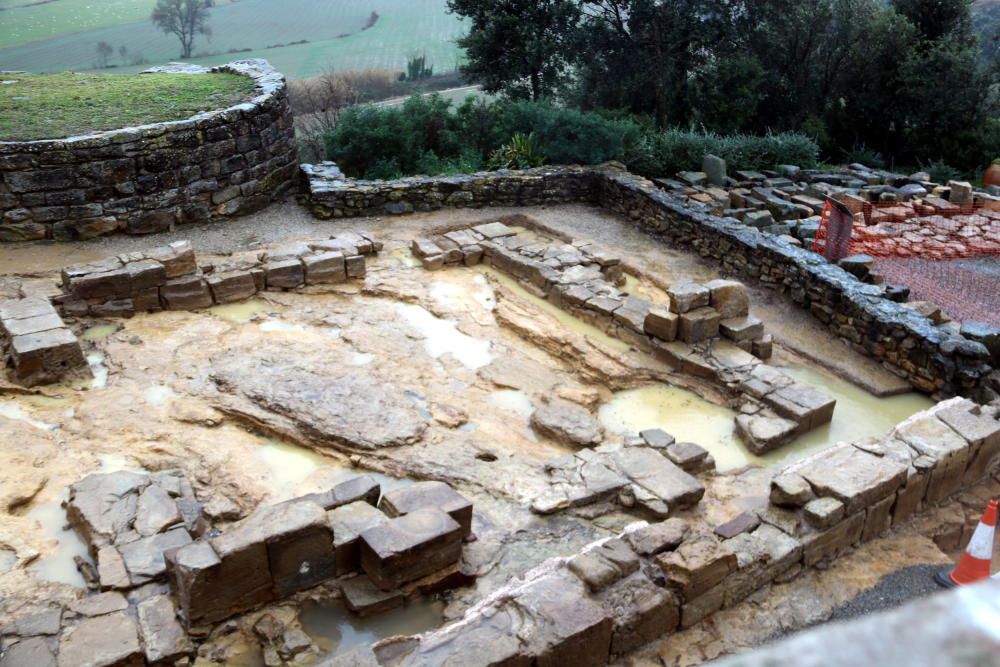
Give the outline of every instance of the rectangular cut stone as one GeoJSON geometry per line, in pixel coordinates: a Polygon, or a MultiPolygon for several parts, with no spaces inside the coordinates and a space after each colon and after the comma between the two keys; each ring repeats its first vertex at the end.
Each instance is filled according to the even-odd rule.
{"type": "Polygon", "coordinates": [[[125,589],[131,586],[128,574],[124,561],[116,547],[107,544],[98,550],[97,557],[98,578],[102,590],[119,589],[125,589]]]}
{"type": "Polygon", "coordinates": [[[207,276],[206,280],[211,291],[214,302],[220,304],[238,302],[252,297],[257,291],[253,275],[248,271],[231,271],[207,276]]]}
{"type": "Polygon", "coordinates": [[[389,521],[389,517],[365,501],[357,501],[327,511],[327,519],[333,531],[336,569],[337,576],[360,570],[360,560],[359,535],[363,531],[389,521]]]}
{"type": "Polygon", "coordinates": [[[599,595],[598,600],[602,607],[613,620],[611,651],[612,656],[623,655],[673,631],[680,621],[680,608],[676,597],[670,592],[658,587],[642,572],[636,572],[605,590],[599,595]]]}
{"type": "Polygon", "coordinates": [[[123,298],[129,296],[132,290],[131,285],[131,277],[127,269],[119,268],[114,270],[84,274],[71,278],[67,286],[70,293],[81,299],[104,299],[123,298]]]}
{"type": "Polygon", "coordinates": [[[10,337],[29,334],[33,334],[54,329],[64,328],[66,326],[54,309],[50,306],[51,312],[33,317],[20,319],[0,319],[0,330],[10,337]]]}
{"type": "Polygon", "coordinates": [[[709,306],[710,302],[710,291],[707,287],[691,282],[683,282],[671,286],[667,291],[670,298],[670,310],[681,315],[690,311],[709,306]]]}
{"type": "Polygon", "coordinates": [[[764,336],[764,326],[762,321],[751,315],[746,316],[729,319],[722,319],[719,325],[719,329],[722,335],[736,342],[753,340],[764,336]]]}
{"type": "Polygon", "coordinates": [[[268,567],[265,543],[240,543],[224,535],[214,540],[219,542],[225,554],[220,557],[209,542],[197,542],[167,554],[168,576],[173,594],[188,626],[200,626],[219,621],[273,599],[272,582],[268,567]]]}
{"type": "Polygon", "coordinates": [[[726,547],[736,554],[738,570],[726,579],[725,607],[730,607],[745,599],[754,592],[797,565],[802,555],[802,546],[800,542],[772,525],[763,524],[751,533],[742,533],[725,542],[726,547]]]}
{"type": "Polygon", "coordinates": [[[679,318],[677,338],[687,343],[697,343],[718,336],[719,332],[720,318],[718,312],[709,306],[685,311],[679,318]]]}
{"type": "Polygon", "coordinates": [[[161,578],[166,571],[165,552],[191,543],[192,538],[185,528],[176,528],[167,532],[149,536],[120,546],[119,549],[133,586],[140,585],[161,578]]]}
{"type": "Polygon", "coordinates": [[[515,235],[516,231],[512,229],[503,223],[499,222],[493,222],[476,226],[471,229],[480,234],[488,240],[492,240],[515,235]]]}
{"type": "Polygon", "coordinates": [[[419,509],[431,508],[438,509],[450,515],[462,528],[464,537],[471,533],[473,506],[471,502],[446,483],[437,481],[424,481],[415,483],[386,492],[381,500],[380,507],[389,517],[402,516],[419,509]]]}
{"type": "Polygon", "coordinates": [[[678,315],[662,307],[653,305],[648,312],[644,322],[644,332],[647,334],[668,342],[675,340],[677,333],[677,329],[678,315]]]}
{"type": "Polygon", "coordinates": [[[801,426],[802,433],[831,422],[836,403],[834,399],[808,385],[800,383],[795,383],[788,386],[779,388],[767,394],[763,399],[766,404],[782,417],[794,421],[801,426]]]}
{"type": "Polygon", "coordinates": [[[462,527],[447,514],[437,509],[419,509],[380,525],[367,529],[360,534],[360,559],[362,568],[380,589],[389,590],[444,568],[458,561],[461,555],[462,541],[462,527]]]}
{"type": "Polygon", "coordinates": [[[362,255],[345,256],[345,265],[346,273],[348,278],[363,278],[366,274],[366,266],[365,257],[362,255]]]}
{"type": "Polygon", "coordinates": [[[833,496],[845,504],[846,513],[850,516],[860,512],[869,506],[895,493],[907,480],[907,466],[886,457],[878,457],[849,445],[834,447],[821,453],[801,466],[796,472],[811,484],[818,496],[833,496]]]}
{"type": "Polygon", "coordinates": [[[931,413],[919,413],[896,427],[890,435],[904,442],[919,454],[930,458],[935,463],[925,498],[929,503],[937,502],[955,493],[961,486],[966,469],[971,445],[952,428],[931,413]]]}
{"type": "Polygon", "coordinates": [[[178,241],[167,245],[159,247],[145,253],[147,257],[159,261],[164,267],[167,279],[175,278],[197,272],[197,265],[195,253],[189,241],[178,241]]]}
{"type": "Polygon", "coordinates": [[[9,348],[10,363],[18,380],[31,384],[55,381],[63,377],[69,372],[87,366],[79,341],[69,329],[62,328],[12,337],[9,348]]]}
{"type": "Polygon", "coordinates": [[[362,617],[380,614],[403,606],[407,597],[398,589],[384,591],[380,589],[366,575],[359,575],[342,582],[341,589],[345,604],[350,611],[362,617]]]}
{"type": "Polygon", "coordinates": [[[656,560],[671,586],[680,593],[684,601],[690,602],[718,584],[736,570],[738,563],[736,555],[714,536],[701,534],[693,536],[680,545],[675,551],[659,555],[656,560]]]}
{"type": "Polygon", "coordinates": [[[62,667],[130,667],[144,664],[143,656],[136,623],[126,611],[118,611],[110,614],[84,619],[71,629],[63,632],[59,642],[59,657],[58,664],[62,667]]]}
{"type": "Polygon", "coordinates": [[[698,503],[704,494],[704,486],[694,477],[680,468],[658,451],[647,447],[628,447],[613,452],[613,458],[620,471],[633,482],[642,487],[661,500],[671,509],[678,509],[692,506],[698,503]]]}
{"type": "Polygon", "coordinates": [[[865,522],[865,512],[859,512],[849,516],[834,527],[822,532],[803,537],[803,566],[809,567],[832,558],[857,543],[861,536],[865,522]]]}
{"type": "Polygon", "coordinates": [[[718,279],[706,283],[705,287],[710,290],[710,298],[709,305],[718,311],[721,319],[741,318],[749,315],[749,296],[745,286],[741,283],[733,280],[718,279]]]}
{"type": "Polygon", "coordinates": [[[268,262],[265,267],[266,277],[266,284],[269,289],[293,289],[299,287],[304,284],[305,276],[303,264],[299,259],[287,259],[289,260],[272,261],[268,262]]]}
{"type": "Polygon", "coordinates": [[[167,280],[166,270],[163,264],[153,259],[143,259],[128,263],[125,268],[129,275],[130,279],[130,291],[134,292],[163,285],[167,280]]]}
{"type": "Polygon", "coordinates": [[[343,282],[347,279],[347,275],[344,255],[339,252],[328,252],[315,255],[307,256],[302,259],[305,271],[305,282],[310,285],[338,283],[343,282]]]}
{"type": "Polygon", "coordinates": [[[625,299],[621,308],[617,309],[614,313],[614,319],[621,324],[638,333],[644,333],[645,323],[648,314],[650,310],[650,303],[646,300],[630,296],[625,299]]]}
{"type": "Polygon", "coordinates": [[[380,483],[371,475],[360,475],[335,485],[330,489],[324,492],[309,494],[300,498],[316,503],[326,510],[330,510],[357,501],[364,501],[375,507],[378,503],[381,493],[380,483]]]}
{"type": "Polygon", "coordinates": [[[178,660],[193,652],[194,648],[186,632],[178,621],[176,615],[177,611],[173,601],[168,595],[158,595],[138,603],[136,611],[139,623],[139,628],[146,659],[151,664],[159,664],[163,662],[178,660]]]}
{"type": "Polygon", "coordinates": [[[860,540],[863,542],[877,538],[891,527],[892,512],[893,506],[896,501],[896,495],[892,495],[870,506],[866,511],[866,516],[865,523],[860,540]]]}
{"type": "Polygon", "coordinates": [[[438,246],[433,240],[424,238],[419,238],[411,241],[411,251],[413,255],[420,259],[427,257],[435,256],[443,254],[443,249],[438,246]]]}
{"type": "Polygon", "coordinates": [[[930,475],[912,471],[906,483],[896,494],[896,500],[892,512],[892,525],[896,525],[905,521],[920,510],[930,481],[930,475]]]}
{"type": "Polygon", "coordinates": [[[160,296],[167,310],[193,310],[211,307],[213,303],[212,295],[205,280],[199,276],[184,276],[169,281],[160,288],[160,296]]]}

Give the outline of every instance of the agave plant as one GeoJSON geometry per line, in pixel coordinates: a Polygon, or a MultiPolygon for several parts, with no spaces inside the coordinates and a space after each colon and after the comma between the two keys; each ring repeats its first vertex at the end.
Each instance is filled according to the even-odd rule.
{"type": "Polygon", "coordinates": [[[533,132],[526,134],[516,132],[508,143],[500,147],[491,154],[489,165],[491,169],[526,169],[541,166],[547,161],[547,157],[543,154],[538,146],[533,132]]]}

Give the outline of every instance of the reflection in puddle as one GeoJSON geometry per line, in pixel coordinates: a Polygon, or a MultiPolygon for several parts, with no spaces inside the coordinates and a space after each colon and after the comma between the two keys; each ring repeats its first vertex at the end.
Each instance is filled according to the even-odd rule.
{"type": "Polygon", "coordinates": [[[471,288],[464,279],[468,274],[461,272],[455,272],[450,275],[463,279],[462,282],[449,282],[443,279],[436,280],[431,286],[429,291],[430,295],[438,304],[447,307],[468,302],[474,303],[484,310],[492,311],[496,304],[493,289],[482,274],[474,274],[472,282],[476,289],[471,288]]]}
{"type": "Polygon", "coordinates": [[[272,305],[264,301],[257,299],[252,299],[247,301],[236,303],[220,305],[208,309],[208,312],[231,322],[242,323],[250,321],[254,316],[276,310],[272,305]]]}
{"type": "Polygon", "coordinates": [[[46,423],[35,419],[30,415],[17,403],[13,401],[4,401],[0,403],[0,415],[9,419],[22,421],[42,430],[51,431],[58,429],[56,425],[46,423]]]}
{"type": "Polygon", "coordinates": [[[90,385],[93,388],[103,388],[107,386],[109,371],[105,364],[106,356],[103,352],[94,350],[86,355],[86,359],[90,367],[92,378],[90,385]]]}
{"type": "Polygon", "coordinates": [[[86,545],[72,528],[67,528],[67,517],[61,503],[69,497],[67,488],[59,496],[46,502],[36,504],[25,516],[37,521],[42,525],[45,538],[58,542],[57,548],[51,553],[36,560],[29,568],[41,578],[47,581],[67,584],[81,588],[86,588],[85,581],[77,569],[74,558],[78,556],[90,561],[86,545]]]}
{"type": "Polygon", "coordinates": [[[711,403],[685,389],[663,384],[615,393],[612,400],[600,407],[598,415],[602,424],[608,431],[625,436],[634,436],[644,429],[660,428],[673,435],[678,441],[693,442],[707,449],[716,460],[718,470],[723,471],[738,468],[756,458],[745,449],[735,431],[735,413],[731,410],[711,403]]]}
{"type": "Polygon", "coordinates": [[[370,617],[360,617],[349,612],[339,603],[324,605],[307,602],[300,613],[299,618],[306,633],[311,637],[325,657],[342,654],[392,636],[417,634],[439,627],[443,621],[444,602],[424,598],[400,608],[370,617]]]}
{"type": "Polygon", "coordinates": [[[626,343],[607,334],[598,328],[579,319],[545,300],[530,293],[515,280],[489,267],[481,265],[476,269],[496,279],[506,289],[512,292],[520,299],[528,302],[539,309],[554,317],[563,327],[600,343],[603,347],[622,352],[628,351],[631,347],[626,343]]]}
{"type": "Polygon", "coordinates": [[[80,338],[87,341],[96,341],[104,339],[118,331],[119,326],[115,324],[104,324],[90,327],[83,332],[80,338]]]}
{"type": "Polygon", "coordinates": [[[449,352],[461,365],[472,370],[488,365],[492,359],[489,341],[472,337],[458,331],[454,321],[439,319],[421,306],[408,304],[396,304],[396,312],[425,338],[425,347],[429,355],[436,359],[449,352]]]}

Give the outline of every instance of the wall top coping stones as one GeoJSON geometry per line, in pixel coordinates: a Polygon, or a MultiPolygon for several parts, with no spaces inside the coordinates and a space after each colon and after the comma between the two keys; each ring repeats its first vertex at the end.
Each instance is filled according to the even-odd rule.
{"type": "Polygon", "coordinates": [[[285,86],[285,78],[264,59],[246,59],[210,68],[183,63],[175,62],[145,70],[143,73],[166,73],[182,75],[191,75],[215,73],[231,73],[251,78],[255,84],[255,96],[248,101],[225,108],[200,113],[185,119],[155,123],[64,138],[29,141],[0,141],[0,155],[16,153],[70,150],[131,142],[161,136],[167,132],[202,129],[234,120],[251,113],[258,107],[271,101],[285,86]]]}

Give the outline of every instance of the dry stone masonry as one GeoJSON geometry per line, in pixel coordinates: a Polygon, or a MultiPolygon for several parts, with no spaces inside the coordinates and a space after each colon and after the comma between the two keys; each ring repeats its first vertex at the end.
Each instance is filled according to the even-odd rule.
{"type": "MultiPolygon", "coordinates": [[[[322,492],[259,508],[241,521],[213,528],[208,507],[200,502],[185,475],[177,469],[151,473],[123,471],[90,474],[72,486],[65,504],[69,521],[87,545],[97,568],[78,558],[92,593],[64,606],[20,617],[0,630],[4,647],[2,663],[5,667],[148,665],[174,664],[194,656],[196,639],[212,624],[335,579],[349,609],[363,615],[379,613],[403,604],[405,597],[472,583],[460,563],[463,541],[471,534],[472,504],[441,482],[419,482],[381,494],[380,484],[368,475],[357,476],[322,492]]],[[[272,640],[281,639],[281,629],[265,628],[274,618],[264,614],[254,628],[272,640]]],[[[312,645],[306,636],[303,648],[312,645]]]]}
{"type": "Polygon", "coordinates": [[[649,232],[714,259],[727,272],[787,292],[795,304],[812,312],[824,325],[862,354],[871,356],[919,390],[940,397],[967,395],[986,403],[1000,387],[1000,374],[993,374],[988,347],[936,324],[920,313],[898,302],[899,292],[884,285],[868,284],[787,238],[762,231],[739,220],[692,208],[689,199],[612,165],[597,167],[546,167],[522,171],[502,171],[447,177],[417,177],[391,181],[356,181],[344,177],[332,162],[301,167],[309,192],[308,203],[315,215],[322,218],[408,213],[446,208],[559,204],[574,202],[592,203],[627,217],[649,232]]]}
{"type": "Polygon", "coordinates": [[[148,70],[186,76],[228,72],[251,78],[257,84],[254,98],[224,110],[203,112],[185,120],[153,124],[62,139],[22,142],[0,142],[0,242],[46,239],[66,240],[90,238],[121,231],[131,234],[145,234],[172,229],[175,225],[230,217],[258,210],[287,191],[294,182],[297,166],[294,130],[283,77],[262,59],[238,61],[210,69],[180,64],[148,70]]]}
{"type": "Polygon", "coordinates": [[[770,505],[755,516],[745,513],[712,530],[674,518],[657,523],[636,522],[619,535],[592,543],[571,557],[550,559],[479,602],[460,619],[437,630],[408,638],[391,638],[331,663],[405,666],[531,664],[602,665],[646,643],[694,625],[720,609],[731,607],[770,583],[790,580],[807,567],[821,566],[860,543],[870,540],[969,483],[995,472],[1000,461],[1000,405],[981,406],[957,397],[911,417],[880,440],[841,444],[794,465],[773,480],[770,505]]]}

